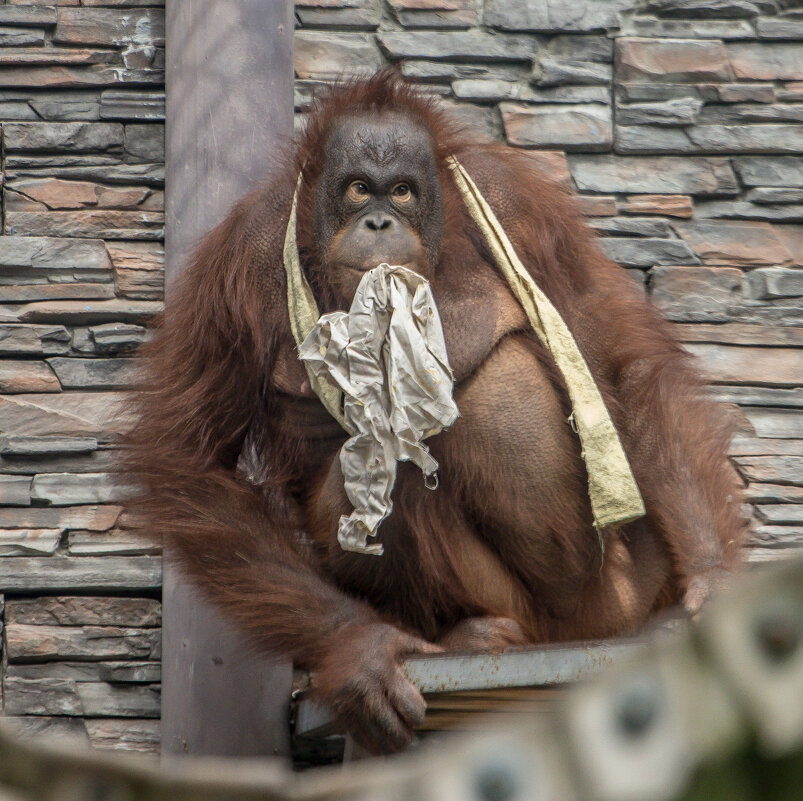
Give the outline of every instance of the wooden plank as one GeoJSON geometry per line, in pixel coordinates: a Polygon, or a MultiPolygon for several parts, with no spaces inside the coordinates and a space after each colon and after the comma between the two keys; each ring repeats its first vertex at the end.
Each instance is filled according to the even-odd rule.
{"type": "MultiPolygon", "coordinates": [[[[167,315],[170,311],[170,288],[197,239],[222,219],[232,204],[254,186],[267,171],[280,143],[292,135],[292,63],[293,3],[287,0],[195,0],[191,3],[169,0],[167,7],[167,103],[166,138],[167,154],[166,239],[167,315]]],[[[217,611],[201,600],[165,558],[162,731],[162,755],[198,754],[242,756],[289,753],[289,735],[286,722],[292,682],[292,667],[288,662],[272,666],[252,653],[217,611]]]]}

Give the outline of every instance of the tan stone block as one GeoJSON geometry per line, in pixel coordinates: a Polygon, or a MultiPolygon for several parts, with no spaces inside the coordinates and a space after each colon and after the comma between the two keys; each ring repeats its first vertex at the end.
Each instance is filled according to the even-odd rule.
{"type": "Polygon", "coordinates": [[[700,367],[708,378],[719,383],[754,384],[777,386],[799,386],[803,369],[803,351],[787,348],[774,348],[695,343],[690,343],[685,346],[696,358],[700,367]]]}
{"type": "Polygon", "coordinates": [[[73,507],[31,507],[11,509],[0,508],[0,528],[28,528],[71,529],[106,531],[115,525],[122,510],[122,506],[110,505],[84,505],[73,507]]]}
{"type": "Polygon", "coordinates": [[[686,195],[631,195],[626,198],[623,208],[625,212],[633,214],[662,215],[686,218],[693,216],[693,208],[691,196],[686,195]]]}
{"type": "Polygon", "coordinates": [[[780,240],[790,253],[793,265],[803,265],[803,226],[789,225],[781,225],[775,227],[775,232],[780,240]]]}
{"type": "Polygon", "coordinates": [[[673,223],[673,227],[706,264],[742,266],[784,265],[789,264],[792,260],[789,250],[779,237],[778,232],[784,226],[773,226],[768,223],[757,222],[705,221],[686,222],[673,223]]]}
{"type": "Polygon", "coordinates": [[[536,168],[547,177],[556,182],[568,188],[573,186],[572,178],[565,153],[558,151],[548,151],[528,150],[526,153],[527,157],[531,160],[536,168]]]}
{"type": "Polygon", "coordinates": [[[775,102],[776,98],[775,87],[771,84],[739,84],[735,83],[722,86],[718,88],[719,99],[723,102],[748,102],[771,103],[775,102]]]}
{"type": "Polygon", "coordinates": [[[728,320],[728,307],[738,301],[741,291],[742,271],[736,268],[691,266],[658,266],[650,271],[650,297],[666,317],[677,320],[704,321],[728,320]]]}
{"type": "Polygon", "coordinates": [[[531,105],[516,103],[500,103],[500,109],[507,139],[510,144],[527,147],[555,147],[563,150],[602,151],[610,150],[612,142],[611,112],[609,107],[601,104],[545,104],[531,105]]]}
{"type": "Polygon", "coordinates": [[[576,200],[580,211],[584,216],[593,217],[608,217],[615,216],[617,212],[617,206],[615,197],[611,196],[599,196],[577,195],[576,200]]]}
{"type": "Polygon", "coordinates": [[[725,324],[674,324],[672,329],[677,339],[684,342],[701,342],[731,344],[785,346],[803,348],[803,327],[783,326],[774,326],[739,323],[727,323],[725,324]]]}
{"type": "Polygon", "coordinates": [[[110,283],[95,283],[70,282],[66,283],[26,284],[3,286],[2,290],[3,298],[9,302],[29,302],[53,300],[73,300],[84,299],[89,300],[110,299],[114,298],[114,286],[110,283]]]}
{"type": "Polygon", "coordinates": [[[164,245],[160,242],[122,242],[107,242],[107,249],[113,265],[117,269],[123,268],[128,269],[156,271],[164,270],[164,245]]]}
{"type": "Polygon", "coordinates": [[[0,49],[0,66],[47,65],[75,65],[108,64],[119,62],[119,54],[113,50],[95,50],[71,48],[33,48],[15,47],[0,49]]]}
{"type": "Polygon", "coordinates": [[[76,301],[47,301],[27,304],[20,309],[18,315],[20,322],[56,322],[68,324],[95,324],[107,322],[125,322],[142,323],[163,310],[163,304],[152,301],[141,301],[113,299],[87,303],[76,301]]]}
{"type": "Polygon", "coordinates": [[[0,74],[0,86],[12,88],[29,87],[39,89],[102,86],[118,86],[122,83],[151,84],[164,84],[164,72],[158,69],[140,70],[123,69],[119,66],[99,64],[95,65],[75,66],[53,65],[18,67],[4,67],[0,74]]]}
{"type": "Polygon", "coordinates": [[[20,235],[36,236],[93,237],[116,239],[157,239],[163,237],[164,213],[155,211],[141,211],[88,209],[88,210],[33,212],[7,212],[5,222],[5,232],[10,233],[12,229],[20,235]]]}
{"type": "Polygon", "coordinates": [[[803,59],[800,43],[789,43],[741,42],[728,45],[727,52],[735,78],[754,80],[803,80],[803,59]]]}
{"type": "Polygon", "coordinates": [[[0,360],[0,392],[11,394],[43,392],[61,392],[61,385],[49,365],[43,362],[16,360],[0,360]]]}
{"type": "MultiPolygon", "coordinates": [[[[114,392],[83,392],[52,395],[32,394],[28,395],[0,396],[0,432],[21,436],[92,436],[105,443],[124,430],[126,423],[121,407],[124,395],[114,392]]],[[[33,527],[41,527],[33,523],[33,527]]]]}
{"type": "Polygon", "coordinates": [[[95,189],[96,185],[85,182],[49,178],[18,181],[13,182],[7,185],[8,189],[50,209],[78,209],[97,204],[97,198],[95,189]]]}
{"type": "Polygon", "coordinates": [[[622,82],[644,82],[661,81],[672,82],[729,81],[732,75],[726,48],[721,41],[703,40],[619,38],[616,43],[616,79],[622,82]]]}
{"type": "Polygon", "coordinates": [[[328,33],[301,30],[296,33],[294,39],[294,62],[295,74],[299,78],[332,80],[344,74],[371,73],[380,66],[381,62],[376,46],[361,35],[340,34],[336,38],[328,33]]]}
{"type": "Polygon", "coordinates": [[[777,93],[778,99],[782,101],[803,101],[803,82],[790,82],[781,87],[778,88],[777,93]]]}

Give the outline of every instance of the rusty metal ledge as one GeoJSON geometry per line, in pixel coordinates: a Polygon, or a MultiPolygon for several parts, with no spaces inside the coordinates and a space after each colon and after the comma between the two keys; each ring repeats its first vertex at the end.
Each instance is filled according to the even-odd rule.
{"type": "MultiPolygon", "coordinates": [[[[574,682],[593,674],[625,655],[633,652],[644,643],[639,639],[588,641],[512,649],[502,653],[433,655],[412,657],[404,661],[403,668],[410,681],[424,694],[437,694],[463,691],[529,687],[546,687],[574,682]]],[[[297,706],[295,732],[297,736],[314,737],[325,736],[332,732],[332,716],[329,710],[316,706],[310,699],[302,699],[297,706]]]]}

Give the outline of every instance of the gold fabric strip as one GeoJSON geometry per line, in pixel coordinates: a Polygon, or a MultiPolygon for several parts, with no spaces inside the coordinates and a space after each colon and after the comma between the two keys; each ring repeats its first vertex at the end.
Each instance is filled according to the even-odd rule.
{"type": "Polygon", "coordinates": [[[527,315],[537,336],[551,354],[564,379],[573,407],[572,418],[581,442],[589,483],[589,493],[595,525],[599,529],[628,522],[645,515],[644,504],[619,438],[595,381],[566,324],[551,302],[536,284],[521,262],[497,217],[461,164],[453,157],[449,157],[449,164],[460,192],[474,220],[487,240],[498,266],[527,315]]]}
{"type": "MultiPolygon", "coordinates": [[[[301,268],[297,244],[296,222],[298,195],[303,177],[299,174],[292,202],[283,249],[283,259],[287,281],[287,300],[291,329],[298,349],[319,320],[319,311],[310,286],[301,268]]],[[[309,362],[303,362],[312,388],[325,407],[347,432],[351,433],[346,425],[342,410],[342,392],[326,374],[318,374],[313,371],[309,362]]]]}

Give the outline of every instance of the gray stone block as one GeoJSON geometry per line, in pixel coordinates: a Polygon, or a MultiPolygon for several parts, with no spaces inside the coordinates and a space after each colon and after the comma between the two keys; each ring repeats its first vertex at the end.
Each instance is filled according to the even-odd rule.
{"type": "Polygon", "coordinates": [[[605,254],[612,260],[629,267],[650,267],[654,265],[691,265],[698,264],[699,260],[686,242],[677,239],[612,237],[600,239],[599,245],[605,254]]]}
{"type": "Polygon", "coordinates": [[[606,63],[588,62],[571,59],[561,59],[544,56],[535,61],[531,81],[541,87],[561,86],[566,84],[575,85],[609,85],[612,80],[612,66],[606,63]]]}
{"type": "Polygon", "coordinates": [[[23,475],[45,473],[73,473],[78,474],[89,473],[108,472],[116,470],[119,466],[119,457],[117,453],[108,448],[101,448],[92,452],[73,454],[58,454],[20,457],[16,456],[0,456],[0,474],[7,475],[23,475]]]}
{"type": "Polygon", "coordinates": [[[687,20],[671,19],[634,15],[624,19],[620,31],[622,35],[662,38],[710,40],[714,39],[731,40],[755,40],[757,36],[753,21],[745,19],[717,19],[711,20],[701,19],[687,20]]]}
{"type": "Polygon", "coordinates": [[[757,124],[753,125],[699,125],[681,129],[656,126],[615,126],[615,151],[621,153],[662,153],[693,154],[777,152],[782,153],[799,153],[803,148],[803,125],[779,124],[757,124]]]}
{"type": "Polygon", "coordinates": [[[0,454],[4,457],[37,457],[61,454],[83,454],[95,451],[99,447],[96,437],[23,436],[11,434],[0,436],[0,454]]]}
{"type": "Polygon", "coordinates": [[[803,156],[776,156],[766,155],[759,157],[749,157],[737,158],[733,160],[735,168],[742,182],[747,186],[792,187],[803,188],[803,156]]]}
{"type": "Polygon", "coordinates": [[[765,204],[786,203],[803,203],[803,188],[761,187],[750,190],[746,196],[747,200],[753,203],[765,204]]]}
{"type": "Polygon", "coordinates": [[[745,489],[745,498],[749,503],[756,504],[789,503],[799,504],[803,505],[803,488],[775,484],[757,483],[752,483],[745,489]]]}
{"type": "Polygon", "coordinates": [[[57,473],[36,474],[31,489],[31,498],[41,505],[62,506],[86,504],[120,502],[130,497],[131,491],[118,477],[107,473],[87,473],[79,474],[57,473]]]}
{"type": "Polygon", "coordinates": [[[161,546],[152,541],[148,540],[125,531],[114,530],[110,532],[85,532],[79,531],[69,532],[67,539],[67,553],[77,556],[128,555],[144,555],[161,553],[161,546]]]}
{"type": "Polygon", "coordinates": [[[63,357],[53,357],[47,361],[60,382],[62,387],[66,389],[113,389],[124,388],[133,382],[136,368],[133,360],[121,358],[95,359],[87,359],[63,357]]]}
{"type": "Polygon", "coordinates": [[[569,3],[562,0],[486,0],[484,18],[485,24],[502,30],[567,33],[605,30],[617,27],[619,23],[619,12],[631,8],[633,0],[578,0],[569,3]]]}
{"type": "Polygon", "coordinates": [[[669,320],[695,322],[726,322],[729,318],[729,308],[740,299],[743,272],[734,268],[718,268],[694,266],[678,266],[674,267],[654,267],[649,274],[650,298],[669,320]]]}
{"type": "Polygon", "coordinates": [[[60,239],[49,237],[28,237],[16,235],[3,238],[3,246],[0,250],[0,267],[12,267],[19,268],[30,267],[35,270],[56,270],[109,271],[112,267],[105,245],[102,241],[90,239],[60,239]]]}
{"type": "Polygon", "coordinates": [[[559,35],[551,38],[547,46],[547,51],[555,57],[576,59],[582,61],[609,63],[613,61],[613,40],[604,35],[573,35],[559,35]]]}
{"type": "Polygon", "coordinates": [[[61,662],[22,664],[11,663],[7,668],[6,676],[30,680],[55,679],[79,682],[149,683],[159,683],[161,676],[161,663],[145,661],[61,662]]]}
{"type": "Polygon", "coordinates": [[[749,297],[755,299],[767,299],[787,297],[803,297],[803,270],[776,267],[754,269],[745,276],[745,284],[749,297]]]}
{"type": "Polygon", "coordinates": [[[756,408],[747,407],[743,410],[757,436],[763,438],[772,438],[792,440],[803,440],[803,412],[799,409],[776,409],[764,407],[756,408]]]}
{"type": "Polygon", "coordinates": [[[44,679],[30,680],[6,676],[4,683],[4,710],[11,715],[107,716],[128,717],[158,717],[160,709],[159,688],[152,685],[136,686],[121,686],[100,682],[75,682],[59,679],[44,679]]]}
{"type": "MultiPolygon", "coordinates": [[[[0,505],[9,506],[26,506],[30,505],[31,499],[31,477],[22,475],[0,475],[0,505]]],[[[0,536],[0,551],[2,548],[2,536],[0,536]]]]}
{"type": "Polygon", "coordinates": [[[575,155],[569,157],[570,168],[579,191],[604,192],[650,193],[671,193],[697,195],[734,195],[739,193],[739,186],[729,160],[721,158],[634,157],[592,156],[575,155]]]}
{"type": "Polygon", "coordinates": [[[803,19],[793,19],[786,17],[764,17],[757,20],[757,27],[758,35],[764,39],[777,39],[798,40],[803,39],[803,19]]]}
{"type": "Polygon", "coordinates": [[[136,120],[163,121],[165,117],[165,92],[156,90],[150,91],[108,89],[100,94],[99,117],[104,120],[136,120]]]}
{"type": "Polygon", "coordinates": [[[745,201],[708,201],[702,203],[698,203],[696,207],[696,216],[701,219],[712,218],[725,218],[754,220],[774,222],[794,222],[803,221],[803,205],[785,204],[776,205],[766,204],[755,204],[745,201]]]}
{"type": "MultiPolygon", "coordinates": [[[[339,31],[368,31],[375,30],[379,25],[379,15],[376,9],[370,6],[351,8],[353,7],[311,7],[298,3],[295,9],[296,16],[302,28],[329,28],[339,31]]],[[[407,14],[402,24],[408,27],[407,14]]],[[[426,20],[421,20],[419,24],[426,26],[426,20]]],[[[458,20],[452,21],[459,27],[458,20]]],[[[432,20],[433,24],[437,24],[437,20],[432,20]]],[[[444,26],[449,24],[444,20],[444,26]]],[[[463,27],[469,27],[466,22],[463,27]]]]}
{"type": "MultiPolygon", "coordinates": [[[[74,592],[78,593],[158,590],[161,586],[161,556],[133,556],[71,557],[51,556],[47,557],[23,557],[12,559],[0,560],[0,590],[10,593],[63,592],[74,592]]],[[[3,525],[2,517],[4,510],[0,508],[0,525],[3,525]]]]}
{"type": "Polygon", "coordinates": [[[729,18],[752,18],[757,16],[760,10],[758,6],[748,0],[648,0],[639,4],[639,12],[650,12],[662,17],[680,17],[690,19],[707,19],[720,17],[729,18]]]}
{"type": "Polygon", "coordinates": [[[21,5],[16,4],[0,6],[0,25],[29,26],[38,26],[49,27],[55,25],[57,20],[56,10],[53,6],[33,5],[21,5]]]}
{"type": "Polygon", "coordinates": [[[622,125],[639,125],[648,124],[676,126],[681,125],[690,125],[695,123],[703,106],[703,101],[696,98],[687,97],[652,103],[636,103],[617,107],[616,118],[618,123],[622,125]]]}
{"type": "Polygon", "coordinates": [[[147,598],[93,597],[86,596],[44,596],[36,598],[11,598],[6,601],[5,622],[36,625],[69,626],[114,626],[130,628],[135,627],[155,628],[161,626],[161,605],[159,601],[147,598]]]}
{"type": "Polygon", "coordinates": [[[604,234],[660,238],[673,238],[673,231],[667,221],[653,218],[626,217],[596,218],[589,220],[589,225],[594,229],[604,234]]]}
{"type": "Polygon", "coordinates": [[[163,162],[165,158],[164,133],[164,126],[156,124],[126,124],[125,129],[124,149],[129,161],[146,163],[163,162]]]}
{"type": "Polygon", "coordinates": [[[803,456],[749,456],[734,458],[740,473],[749,481],[766,482],[803,486],[803,456]]]}
{"type": "Polygon", "coordinates": [[[3,24],[0,28],[0,47],[40,46],[44,45],[45,39],[45,30],[43,29],[8,27],[3,24]]]}
{"type": "Polygon", "coordinates": [[[7,152],[66,151],[71,153],[112,151],[121,153],[123,144],[123,126],[117,123],[83,122],[20,122],[4,124],[4,144],[7,152]]]}
{"type": "Polygon", "coordinates": [[[530,61],[539,50],[539,44],[534,37],[501,34],[493,35],[478,31],[416,31],[412,32],[381,32],[376,36],[380,46],[390,59],[419,58],[438,60],[530,61]]]}

